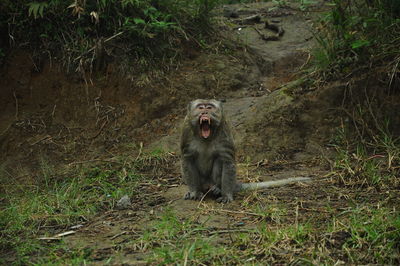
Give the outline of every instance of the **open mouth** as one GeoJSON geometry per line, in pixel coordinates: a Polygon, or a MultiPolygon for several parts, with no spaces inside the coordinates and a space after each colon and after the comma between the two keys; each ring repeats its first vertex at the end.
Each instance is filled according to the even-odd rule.
{"type": "Polygon", "coordinates": [[[208,116],[202,115],[199,120],[200,126],[200,133],[201,137],[206,138],[208,138],[211,134],[211,120],[208,116]]]}

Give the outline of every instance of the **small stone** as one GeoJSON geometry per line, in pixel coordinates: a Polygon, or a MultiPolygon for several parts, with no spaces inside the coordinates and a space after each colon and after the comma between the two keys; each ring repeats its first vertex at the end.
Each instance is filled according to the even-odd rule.
{"type": "Polygon", "coordinates": [[[125,195],[117,202],[116,207],[116,208],[122,210],[122,209],[126,209],[130,207],[131,203],[130,197],[127,195],[125,195]]]}

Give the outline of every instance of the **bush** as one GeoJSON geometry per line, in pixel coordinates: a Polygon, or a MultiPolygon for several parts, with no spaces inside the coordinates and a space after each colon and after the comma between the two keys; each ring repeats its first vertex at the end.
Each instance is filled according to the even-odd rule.
{"type": "MultiPolygon", "coordinates": [[[[351,74],[356,69],[368,68],[372,65],[376,66],[390,62],[394,62],[393,59],[399,60],[400,54],[398,48],[400,44],[400,39],[397,37],[400,30],[400,2],[396,0],[334,0],[331,11],[326,14],[322,20],[322,30],[316,36],[319,43],[319,47],[315,53],[315,62],[318,72],[328,77],[332,77],[345,76],[351,74]]],[[[399,67],[396,67],[393,71],[397,71],[399,67]]]]}
{"type": "Polygon", "coordinates": [[[28,47],[33,50],[52,52],[62,50],[62,54],[69,67],[76,66],[82,58],[90,59],[93,64],[95,58],[104,59],[100,56],[99,51],[111,56],[128,55],[135,57],[147,57],[156,58],[175,57],[179,52],[177,47],[181,47],[181,42],[192,42],[210,32],[211,28],[210,12],[217,4],[219,0],[97,0],[76,0],[72,1],[56,0],[43,0],[39,1],[25,0],[13,1],[9,0],[1,2],[0,33],[4,36],[8,36],[8,40],[0,44],[3,49],[7,47],[22,46],[28,47]],[[119,45],[114,45],[116,40],[119,45]],[[107,49],[102,45],[107,44],[107,49]]]}

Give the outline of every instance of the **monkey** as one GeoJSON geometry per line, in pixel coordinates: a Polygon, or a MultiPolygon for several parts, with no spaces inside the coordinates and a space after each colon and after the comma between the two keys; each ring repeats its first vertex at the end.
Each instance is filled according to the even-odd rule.
{"type": "Polygon", "coordinates": [[[181,156],[181,171],[183,180],[189,188],[188,192],[185,194],[184,199],[200,200],[203,198],[205,191],[210,190],[217,198],[217,202],[224,203],[232,202],[234,193],[245,190],[255,190],[286,185],[288,184],[305,181],[310,181],[311,179],[306,177],[290,178],[282,180],[253,183],[237,183],[236,176],[235,147],[232,133],[224,112],[222,102],[213,99],[209,100],[197,99],[188,103],[187,111],[182,128],[180,144],[181,156]]]}

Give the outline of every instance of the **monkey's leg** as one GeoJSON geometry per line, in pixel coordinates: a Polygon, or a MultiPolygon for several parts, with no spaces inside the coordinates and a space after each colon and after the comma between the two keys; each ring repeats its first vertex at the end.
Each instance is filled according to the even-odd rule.
{"type": "Polygon", "coordinates": [[[185,194],[184,199],[200,200],[203,196],[202,189],[202,179],[195,165],[194,161],[191,160],[185,157],[182,161],[182,173],[184,181],[185,181],[189,188],[189,191],[185,194]]]}
{"type": "Polygon", "coordinates": [[[212,175],[212,180],[213,184],[211,187],[211,192],[216,196],[221,196],[221,192],[222,168],[222,161],[219,159],[215,159],[213,164],[212,175]]]}
{"type": "Polygon", "coordinates": [[[233,200],[233,194],[235,190],[236,184],[236,169],[235,165],[233,161],[223,161],[222,167],[221,186],[221,197],[217,199],[217,201],[223,203],[227,203],[233,200]]]}

